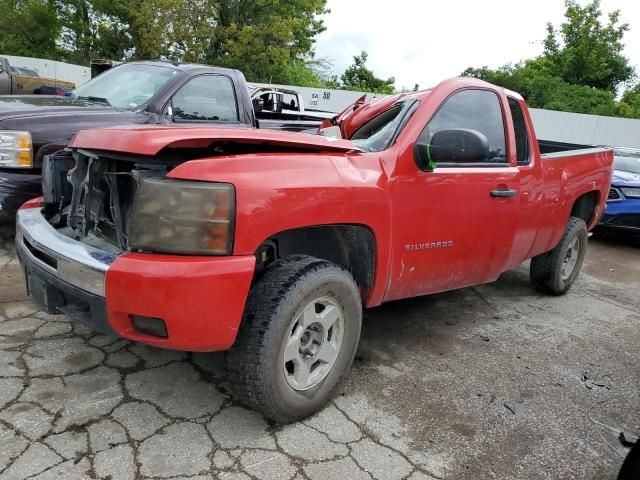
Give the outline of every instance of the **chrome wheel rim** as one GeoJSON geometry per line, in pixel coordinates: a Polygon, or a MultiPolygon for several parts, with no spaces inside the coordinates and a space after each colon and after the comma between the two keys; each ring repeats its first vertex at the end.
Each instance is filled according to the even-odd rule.
{"type": "Polygon", "coordinates": [[[561,277],[563,281],[568,280],[573,273],[578,262],[580,254],[581,244],[579,238],[575,238],[569,247],[566,254],[561,272],[561,277]]]}
{"type": "Polygon", "coordinates": [[[290,325],[284,347],[283,358],[284,375],[289,386],[296,391],[303,391],[308,390],[319,384],[330,372],[339,354],[344,334],[344,315],[341,307],[336,301],[328,297],[319,297],[309,302],[293,320],[290,325]]]}

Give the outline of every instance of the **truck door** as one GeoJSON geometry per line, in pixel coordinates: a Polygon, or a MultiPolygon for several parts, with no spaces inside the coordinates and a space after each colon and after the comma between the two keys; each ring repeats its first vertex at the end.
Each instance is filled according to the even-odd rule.
{"type": "MultiPolygon", "coordinates": [[[[511,253],[515,232],[518,207],[519,171],[508,159],[505,135],[505,106],[494,91],[486,89],[466,89],[455,92],[445,100],[423,130],[416,142],[419,146],[429,146],[436,133],[443,131],[473,130],[488,142],[488,153],[477,159],[452,158],[430,166],[433,171],[424,171],[417,167],[404,169],[392,182],[393,214],[393,242],[392,275],[384,300],[421,295],[454,289],[495,280],[503,270],[511,253]]],[[[401,164],[415,166],[414,159],[401,159],[401,164]]],[[[410,151],[404,155],[416,155],[410,151]]]]}
{"type": "Polygon", "coordinates": [[[545,213],[539,207],[542,202],[544,187],[543,171],[540,158],[534,151],[532,147],[536,141],[536,137],[531,128],[532,123],[526,112],[526,108],[523,100],[508,96],[507,98],[511,117],[513,121],[515,138],[515,148],[517,167],[519,171],[520,183],[517,202],[518,208],[515,237],[511,254],[506,267],[511,268],[519,264],[527,258],[538,233],[538,229],[545,213]]]}

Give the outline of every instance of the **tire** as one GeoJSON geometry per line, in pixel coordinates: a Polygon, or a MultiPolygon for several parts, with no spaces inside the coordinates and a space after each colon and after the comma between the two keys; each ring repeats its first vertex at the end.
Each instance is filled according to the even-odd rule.
{"type": "Polygon", "coordinates": [[[351,367],[359,342],[362,319],[362,307],[358,288],[350,273],[331,262],[307,256],[296,255],[274,262],[251,288],[236,341],[225,357],[227,376],[234,396],[247,406],[280,423],[287,423],[305,418],[325,405],[334,395],[351,367]]]}
{"type": "Polygon", "coordinates": [[[586,222],[576,217],[570,217],[565,232],[557,246],[551,251],[532,258],[530,269],[530,278],[533,285],[537,290],[554,295],[563,295],[570,289],[581,269],[586,255],[588,234],[586,222]]]}
{"type": "Polygon", "coordinates": [[[637,442],[631,449],[627,455],[624,461],[618,476],[616,480],[638,480],[640,477],[640,442],[637,442]]]}

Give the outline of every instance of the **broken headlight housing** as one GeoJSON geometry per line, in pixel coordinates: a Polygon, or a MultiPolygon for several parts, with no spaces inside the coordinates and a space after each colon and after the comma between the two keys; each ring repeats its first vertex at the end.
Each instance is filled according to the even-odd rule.
{"type": "Polygon", "coordinates": [[[235,213],[235,190],[232,184],[149,178],[142,180],[137,190],[128,227],[128,241],[130,249],[165,253],[208,255],[230,255],[232,251],[235,213]]]}
{"type": "Polygon", "coordinates": [[[33,165],[33,154],[31,134],[25,131],[0,131],[0,167],[19,168],[31,168],[33,165]]]}

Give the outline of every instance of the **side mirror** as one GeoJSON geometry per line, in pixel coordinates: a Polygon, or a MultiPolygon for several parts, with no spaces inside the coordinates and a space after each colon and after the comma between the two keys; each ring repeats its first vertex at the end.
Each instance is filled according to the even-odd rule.
{"type": "Polygon", "coordinates": [[[436,132],[433,136],[430,144],[417,142],[414,146],[414,157],[417,165],[421,170],[428,171],[433,171],[438,163],[473,163],[486,161],[489,157],[489,143],[487,137],[480,132],[470,129],[450,129],[436,132]]]}
{"type": "Polygon", "coordinates": [[[265,101],[260,98],[254,98],[252,101],[254,112],[257,113],[262,112],[262,111],[264,107],[264,102],[265,101]]]}

